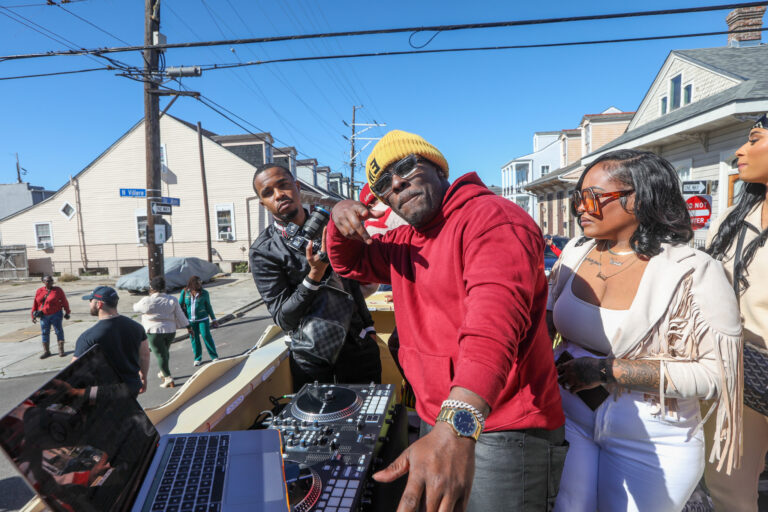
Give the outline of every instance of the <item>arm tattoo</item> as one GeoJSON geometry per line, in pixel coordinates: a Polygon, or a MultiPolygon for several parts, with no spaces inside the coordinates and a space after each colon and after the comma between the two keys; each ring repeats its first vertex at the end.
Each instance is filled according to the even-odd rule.
{"type": "Polygon", "coordinates": [[[613,377],[612,381],[621,386],[637,390],[644,391],[658,392],[660,384],[660,367],[658,362],[621,359],[613,360],[612,369],[613,377]]]}

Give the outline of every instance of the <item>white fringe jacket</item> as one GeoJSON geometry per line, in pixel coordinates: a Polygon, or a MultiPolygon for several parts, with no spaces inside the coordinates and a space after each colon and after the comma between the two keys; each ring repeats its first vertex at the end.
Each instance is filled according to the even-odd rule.
{"type": "MultiPolygon", "coordinates": [[[[614,358],[659,361],[661,373],[659,395],[661,414],[666,414],[665,396],[685,398],[717,398],[703,419],[702,424],[715,412],[716,432],[710,462],[718,461],[718,471],[725,467],[727,473],[739,465],[741,454],[741,419],[743,400],[742,330],[737,300],[720,263],[702,252],[684,245],[662,244],[662,252],[649,261],[625,321],[611,341],[612,351],[609,356],[614,358]],[[712,392],[702,392],[700,383],[685,382],[684,372],[675,371],[675,380],[670,377],[669,365],[681,363],[700,364],[711,372],[712,392]]],[[[548,309],[552,309],[564,286],[597,242],[590,240],[578,247],[574,238],[565,248],[550,276],[550,290],[548,309]]]]}

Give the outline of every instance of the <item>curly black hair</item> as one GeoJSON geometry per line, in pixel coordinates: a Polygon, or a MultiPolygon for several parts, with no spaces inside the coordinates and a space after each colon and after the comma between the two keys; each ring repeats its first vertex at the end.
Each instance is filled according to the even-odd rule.
{"type": "MultiPolygon", "coordinates": [[[[652,152],[626,149],[608,152],[588,165],[577,182],[576,190],[581,190],[584,179],[591,169],[601,162],[612,179],[634,189],[635,200],[633,213],[639,222],[639,226],[630,238],[630,246],[638,254],[649,258],[661,253],[661,243],[681,244],[688,243],[694,236],[687,207],[681,192],[679,178],[673,166],[666,160],[652,152]]],[[[619,199],[622,206],[627,212],[628,195],[619,199]]],[[[581,237],[580,244],[587,240],[587,237],[581,237]]]]}
{"type": "MultiPolygon", "coordinates": [[[[736,207],[729,212],[711,243],[706,249],[707,253],[717,260],[722,260],[739,235],[745,218],[754,208],[766,199],[766,185],[758,183],[745,183],[736,207]]],[[[747,277],[748,273],[747,269],[752,261],[758,248],[763,246],[768,238],[768,227],[743,248],[740,260],[735,266],[733,279],[735,284],[735,288],[740,295],[750,286],[747,277]]]]}

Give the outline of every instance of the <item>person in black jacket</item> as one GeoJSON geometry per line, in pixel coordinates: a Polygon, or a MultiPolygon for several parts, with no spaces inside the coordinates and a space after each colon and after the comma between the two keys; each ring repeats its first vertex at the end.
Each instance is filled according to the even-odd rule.
{"type": "Polygon", "coordinates": [[[330,364],[321,358],[313,358],[311,354],[291,354],[290,365],[295,391],[308,382],[368,383],[372,381],[378,383],[381,379],[381,365],[373,322],[357,281],[342,278],[335,273],[322,253],[313,254],[310,243],[303,254],[288,246],[285,228],[290,222],[302,227],[309,215],[302,205],[300,198],[300,185],[286,167],[269,163],[258,168],[253,179],[253,187],[261,203],[274,217],[275,222],[263,231],[250,248],[250,266],[257,288],[276,324],[288,334],[299,329],[302,318],[308,313],[324,291],[321,285],[332,284],[343,289],[353,297],[355,310],[345,340],[335,364],[330,364]]]}

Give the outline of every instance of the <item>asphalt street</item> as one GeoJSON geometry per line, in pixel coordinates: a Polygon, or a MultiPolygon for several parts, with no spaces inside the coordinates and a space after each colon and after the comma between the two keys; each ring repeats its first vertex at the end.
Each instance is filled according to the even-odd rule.
{"type": "MultiPolygon", "coordinates": [[[[219,357],[227,357],[240,354],[251,348],[264,330],[272,321],[264,305],[262,305],[212,331],[219,357]]],[[[0,512],[7,512],[19,510],[32,498],[33,494],[24,481],[5,457],[0,457],[0,512]]],[[[12,409],[36,389],[49,380],[57,372],[49,372],[0,380],[0,416],[12,409]]],[[[170,350],[171,358],[171,370],[178,386],[182,384],[194,373],[192,350],[188,340],[183,340],[173,344],[170,350]]],[[[148,389],[145,393],[139,396],[138,401],[145,408],[159,405],[171,397],[176,390],[159,387],[160,381],[157,376],[159,370],[153,354],[150,365],[148,389]]],[[[209,359],[205,353],[203,359],[206,363],[209,359]]],[[[67,359],[72,356],[68,352],[67,359]]]]}

